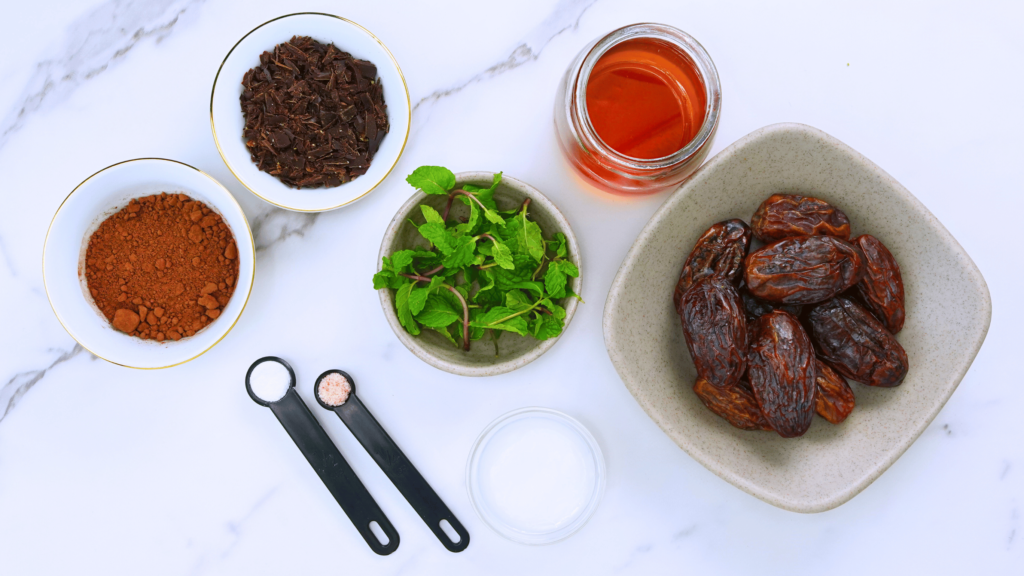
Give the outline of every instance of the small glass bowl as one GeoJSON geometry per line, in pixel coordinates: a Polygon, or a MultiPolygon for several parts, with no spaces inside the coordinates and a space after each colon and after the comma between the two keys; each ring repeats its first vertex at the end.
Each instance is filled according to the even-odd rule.
{"type": "Polygon", "coordinates": [[[487,426],[475,442],[467,464],[467,485],[471,503],[482,519],[499,534],[515,542],[534,545],[549,544],[566,538],[579,530],[591,517],[599,504],[605,485],[605,466],[601,450],[593,436],[581,423],[561,412],[546,408],[528,407],[506,413],[487,426]]]}
{"type": "Polygon", "coordinates": [[[627,195],[654,193],[678,186],[702,164],[710,151],[720,118],[722,97],[718,73],[708,53],[694,38],[682,31],[668,25],[644,23],[620,28],[586,46],[569,67],[560,84],[555,101],[555,125],[560,147],[572,167],[592,184],[608,192],[627,195]],[[651,38],[670,44],[694,65],[705,88],[706,106],[704,120],[695,137],[681,149],[670,155],[653,159],[641,159],[621,154],[603,142],[594,129],[588,114],[586,89],[592,70],[604,54],[613,47],[625,41],[640,38],[651,38]]]}

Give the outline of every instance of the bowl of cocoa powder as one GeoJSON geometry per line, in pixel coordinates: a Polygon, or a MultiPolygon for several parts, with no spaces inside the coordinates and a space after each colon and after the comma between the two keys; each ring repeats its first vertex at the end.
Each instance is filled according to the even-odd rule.
{"type": "Polygon", "coordinates": [[[209,350],[231,330],[245,307],[254,278],[254,252],[252,236],[245,215],[231,193],[210,176],[186,164],[166,159],[144,158],[117,163],[94,174],[77,186],[60,206],[51,223],[44,246],[43,271],[46,292],[56,316],[72,337],[96,356],[116,364],[136,368],[164,368],[186,362],[209,350]]]}

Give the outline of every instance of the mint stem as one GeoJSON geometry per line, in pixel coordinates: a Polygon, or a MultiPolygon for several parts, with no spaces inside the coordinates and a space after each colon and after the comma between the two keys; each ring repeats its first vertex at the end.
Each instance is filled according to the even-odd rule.
{"type": "Polygon", "coordinates": [[[486,238],[492,241],[493,244],[496,248],[499,244],[499,241],[491,235],[487,233],[483,233],[475,237],[476,239],[485,238],[486,238]]]}
{"type": "Polygon", "coordinates": [[[488,326],[492,326],[506,321],[531,311],[539,305],[543,299],[540,299],[528,308],[521,311],[500,319],[496,321],[488,323],[488,326]]]}
{"type": "Polygon", "coordinates": [[[447,221],[448,216],[454,200],[454,196],[450,192],[448,199],[444,212],[442,216],[443,221],[447,221]]]}
{"type": "Polygon", "coordinates": [[[486,211],[488,210],[476,196],[462,189],[455,189],[450,194],[450,199],[454,199],[455,196],[462,195],[467,197],[473,200],[480,206],[482,210],[486,211]]]}
{"type": "Polygon", "coordinates": [[[446,222],[454,200],[456,196],[463,195],[475,201],[485,212],[488,210],[476,196],[460,188],[449,192],[448,199],[442,218],[446,222]]]}
{"type": "MultiPolygon", "coordinates": [[[[470,347],[469,332],[469,309],[466,301],[460,292],[446,283],[442,283],[441,285],[457,296],[462,305],[464,314],[463,323],[463,335],[464,343],[463,347],[465,351],[469,351],[470,347]]],[[[414,274],[401,273],[400,275],[414,280],[418,282],[420,281],[429,282],[432,280],[428,277],[414,274]]]]}
{"type": "Polygon", "coordinates": [[[545,264],[546,254],[541,259],[540,263],[539,264],[532,274],[531,279],[532,280],[536,280],[538,274],[544,265],[545,264]]]}

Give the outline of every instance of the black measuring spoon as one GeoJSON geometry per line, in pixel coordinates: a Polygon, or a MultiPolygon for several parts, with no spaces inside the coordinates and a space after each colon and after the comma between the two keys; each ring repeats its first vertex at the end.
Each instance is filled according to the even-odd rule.
{"type": "Polygon", "coordinates": [[[379,555],[388,555],[399,547],[399,534],[310,411],[295,389],[295,374],[290,365],[281,358],[268,356],[256,360],[250,367],[246,375],[246,390],[254,402],[271,410],[326,486],[372,550],[379,555]],[[250,384],[250,378],[254,370],[263,362],[276,362],[286,368],[291,381],[283,396],[273,401],[267,401],[257,395],[250,384]],[[376,522],[388,539],[386,545],[372,532],[371,522],[376,522]]]}
{"type": "Polygon", "coordinates": [[[313,393],[321,406],[336,413],[445,547],[452,552],[460,552],[468,546],[470,537],[466,530],[356,395],[354,379],[342,370],[327,370],[317,378],[313,393]],[[331,374],[338,374],[347,381],[350,391],[339,405],[331,405],[324,401],[320,389],[322,381],[331,374]],[[442,528],[441,521],[447,521],[460,539],[454,542],[442,528]]]}

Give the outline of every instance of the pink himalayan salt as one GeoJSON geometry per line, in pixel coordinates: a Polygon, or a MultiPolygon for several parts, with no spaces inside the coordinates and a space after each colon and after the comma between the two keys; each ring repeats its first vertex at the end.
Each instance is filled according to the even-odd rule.
{"type": "Polygon", "coordinates": [[[351,392],[351,385],[347,379],[341,374],[337,373],[331,373],[322,379],[318,388],[318,394],[320,399],[327,405],[335,407],[344,404],[347,400],[351,392]]]}

